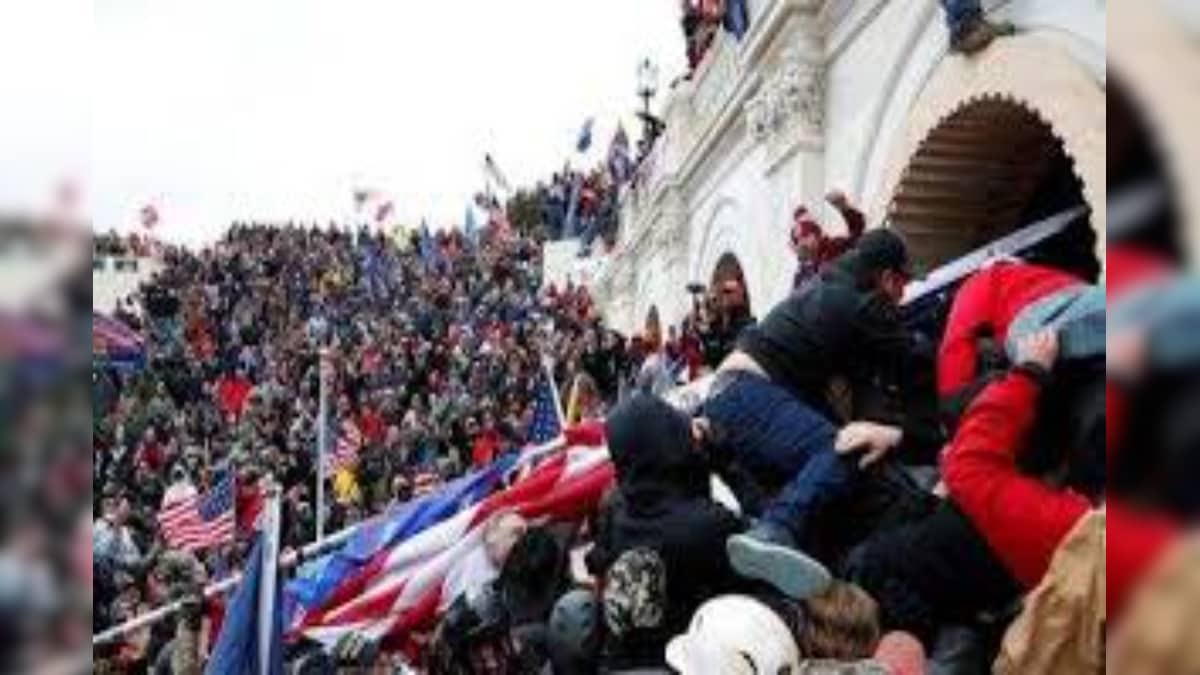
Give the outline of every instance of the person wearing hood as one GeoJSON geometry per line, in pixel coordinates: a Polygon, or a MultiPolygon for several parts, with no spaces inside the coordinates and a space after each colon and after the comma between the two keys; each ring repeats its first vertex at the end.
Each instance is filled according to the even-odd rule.
{"type": "Polygon", "coordinates": [[[723,434],[724,464],[737,465],[752,474],[762,486],[775,492],[752,531],[732,538],[727,549],[734,568],[744,576],[769,582],[786,594],[799,598],[821,591],[831,580],[825,567],[799,550],[811,548],[815,517],[821,510],[850,493],[862,468],[872,465],[901,444],[916,447],[932,442],[927,429],[900,414],[900,399],[908,399],[913,379],[906,377],[913,342],[901,324],[897,309],[910,276],[909,252],[902,238],[891,230],[877,229],[864,236],[856,247],[833,264],[818,280],[774,308],[761,323],[744,331],[734,352],[721,365],[705,407],[705,414],[723,434]],[[827,394],[839,380],[850,386],[849,420],[838,415],[827,394]],[[838,430],[841,421],[858,420],[838,430]]]}
{"type": "Polygon", "coordinates": [[[611,668],[662,667],[667,640],[686,629],[690,616],[705,600],[731,589],[737,581],[724,553],[726,539],[743,528],[737,516],[710,499],[710,476],[697,446],[700,441],[689,418],[660,399],[646,394],[635,394],[612,410],[607,420],[608,442],[617,477],[616,490],[597,527],[596,544],[586,560],[591,574],[604,578],[622,554],[639,549],[649,549],[661,558],[666,579],[666,597],[662,620],[653,635],[641,634],[635,644],[607,644],[605,662],[611,668]]]}

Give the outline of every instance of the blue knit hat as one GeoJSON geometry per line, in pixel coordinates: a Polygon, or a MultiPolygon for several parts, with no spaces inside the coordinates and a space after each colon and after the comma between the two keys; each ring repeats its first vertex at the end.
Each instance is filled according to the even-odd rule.
{"type": "Polygon", "coordinates": [[[1103,356],[1105,352],[1106,336],[1106,297],[1103,287],[1087,285],[1077,285],[1054,293],[1028,306],[1018,314],[1009,329],[1006,349],[1011,362],[1015,363],[1017,359],[1017,346],[1020,340],[1038,331],[1054,327],[1059,333],[1060,359],[1075,360],[1103,356]]]}

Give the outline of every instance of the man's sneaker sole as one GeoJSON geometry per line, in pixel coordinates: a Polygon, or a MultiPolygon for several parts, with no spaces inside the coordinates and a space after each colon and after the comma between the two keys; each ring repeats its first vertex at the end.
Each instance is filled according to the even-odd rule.
{"type": "Polygon", "coordinates": [[[832,576],[821,563],[797,550],[764,541],[742,534],[730,537],[727,542],[727,552],[731,566],[742,577],[766,582],[789,597],[799,600],[817,595],[827,590],[832,582],[832,576]]]}

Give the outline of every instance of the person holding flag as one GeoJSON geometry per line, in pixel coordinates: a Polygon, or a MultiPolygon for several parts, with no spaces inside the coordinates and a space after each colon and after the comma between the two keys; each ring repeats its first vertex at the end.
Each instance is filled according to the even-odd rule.
{"type": "Polygon", "coordinates": [[[283,675],[283,632],[282,579],[279,573],[280,543],[280,493],[277,485],[271,484],[261,530],[256,538],[240,583],[231,598],[219,636],[205,670],[205,675],[283,675]]]}

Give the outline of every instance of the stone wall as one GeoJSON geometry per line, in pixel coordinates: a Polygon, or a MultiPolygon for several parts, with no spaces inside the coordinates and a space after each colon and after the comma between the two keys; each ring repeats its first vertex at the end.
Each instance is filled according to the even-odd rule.
{"type": "Polygon", "coordinates": [[[1023,34],[973,60],[950,55],[937,0],[757,0],[751,3],[753,26],[741,43],[722,33],[692,78],[671,91],[663,109],[668,129],[643,167],[638,189],[624,196],[618,245],[592,284],[606,318],[621,331],[639,331],[651,306],[657,307],[665,324],[677,323],[688,309],[687,283],[708,283],[717,261],[726,253],[736,254],[744,271],[753,308],[760,314],[787,294],[793,263],[786,243],[791,211],[803,201],[832,228],[842,225],[821,199],[829,187],[842,187],[868,210],[871,224],[880,223],[920,128],[979,93],[1012,93],[1053,123],[1077,161],[1102,231],[1104,203],[1104,153],[1105,9],[1097,0],[1015,0],[992,4],[992,12],[1015,23],[1023,34]]]}

